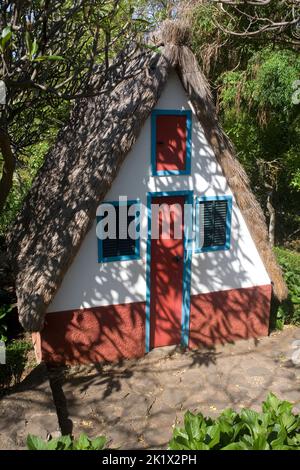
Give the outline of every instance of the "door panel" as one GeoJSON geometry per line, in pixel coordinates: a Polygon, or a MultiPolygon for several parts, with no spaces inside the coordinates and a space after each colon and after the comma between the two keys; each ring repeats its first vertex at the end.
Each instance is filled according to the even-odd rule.
{"type": "Polygon", "coordinates": [[[152,230],[156,222],[159,227],[159,235],[158,239],[151,239],[150,289],[150,342],[151,348],[176,344],[180,344],[181,340],[182,307],[183,299],[184,249],[184,210],[185,196],[166,196],[164,197],[152,197],[152,204],[164,205],[165,210],[161,210],[156,216],[158,220],[154,220],[152,209],[152,230]],[[165,230],[168,225],[170,228],[169,233],[165,230]]]}
{"type": "Polygon", "coordinates": [[[156,171],[184,171],[186,166],[187,140],[187,120],[186,116],[174,115],[162,115],[157,116],[156,129],[156,171]]]}

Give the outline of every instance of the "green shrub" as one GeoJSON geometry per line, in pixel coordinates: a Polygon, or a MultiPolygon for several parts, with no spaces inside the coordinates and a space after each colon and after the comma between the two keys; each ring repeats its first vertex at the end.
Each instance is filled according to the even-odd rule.
{"type": "Polygon", "coordinates": [[[6,345],[6,364],[0,364],[0,391],[19,382],[26,365],[28,353],[31,348],[32,348],[31,344],[26,341],[22,340],[15,340],[6,345]]]}
{"type": "Polygon", "coordinates": [[[300,324],[300,254],[296,252],[282,248],[276,247],[275,251],[278,261],[283,270],[285,279],[289,290],[289,298],[281,304],[278,310],[276,325],[280,330],[284,324],[300,324]]]}
{"type": "Polygon", "coordinates": [[[56,439],[50,439],[49,441],[45,441],[38,437],[33,435],[29,434],[27,438],[27,448],[30,450],[102,450],[106,443],[106,438],[102,436],[92,439],[88,438],[85,434],[81,434],[78,439],[74,440],[68,435],[60,437],[56,439]]]}
{"type": "Polygon", "coordinates": [[[1,305],[0,308],[0,341],[4,341],[3,342],[7,341],[7,335],[6,337],[7,329],[7,323],[6,318],[8,314],[12,309],[13,307],[10,305],[1,305]]]}
{"type": "Polygon", "coordinates": [[[262,412],[257,412],[250,409],[242,409],[239,414],[231,409],[226,410],[216,419],[205,417],[200,413],[195,415],[189,411],[185,414],[183,428],[174,428],[173,437],[169,444],[169,449],[174,450],[286,450],[300,450],[300,416],[292,413],[292,404],[286,401],[280,401],[274,394],[270,393],[262,406],[262,412]]]}

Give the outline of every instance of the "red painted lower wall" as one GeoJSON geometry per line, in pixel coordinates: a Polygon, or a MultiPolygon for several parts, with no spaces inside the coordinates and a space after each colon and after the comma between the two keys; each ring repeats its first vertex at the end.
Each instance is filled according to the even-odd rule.
{"type": "Polygon", "coordinates": [[[202,345],[210,347],[218,343],[232,342],[241,339],[255,338],[268,335],[269,328],[270,306],[272,289],[271,285],[222,291],[198,295],[191,298],[190,329],[190,334],[189,347],[192,348],[202,345]]]}
{"type": "Polygon", "coordinates": [[[145,303],[137,303],[103,307],[99,307],[82,310],[51,313],[46,316],[45,326],[41,334],[41,352],[42,358],[45,362],[70,364],[79,363],[95,363],[105,361],[117,361],[122,358],[130,358],[141,357],[145,351],[145,303]]]}
{"type": "MultiPolygon", "coordinates": [[[[36,345],[40,343],[40,356],[45,362],[70,364],[81,363],[95,363],[105,361],[117,361],[123,358],[136,358],[145,355],[145,302],[137,303],[52,313],[47,315],[40,342],[36,340],[36,345]]],[[[240,339],[255,338],[268,335],[271,294],[271,285],[250,288],[230,290],[192,296],[191,300],[190,333],[189,347],[194,348],[202,345],[209,346],[219,343],[232,342],[240,339]]]]}

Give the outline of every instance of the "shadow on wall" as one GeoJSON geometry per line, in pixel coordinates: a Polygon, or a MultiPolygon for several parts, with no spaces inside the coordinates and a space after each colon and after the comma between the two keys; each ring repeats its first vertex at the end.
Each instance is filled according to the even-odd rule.
{"type": "Polygon", "coordinates": [[[139,303],[114,306],[100,307],[83,310],[53,313],[47,316],[44,330],[42,332],[42,354],[44,362],[53,363],[95,363],[105,361],[117,361],[124,358],[142,357],[145,349],[145,303],[139,303]]]}
{"type": "MultiPolygon", "coordinates": [[[[144,356],[145,350],[145,303],[136,303],[117,306],[99,307],[91,309],[51,314],[47,316],[46,325],[42,333],[42,346],[43,360],[50,363],[95,363],[105,361],[117,361],[144,356]]],[[[190,333],[189,348],[195,348],[202,346],[211,348],[220,343],[233,342],[241,339],[256,338],[268,335],[271,285],[245,289],[224,291],[216,293],[202,294],[192,297],[191,302],[190,333]]],[[[169,318],[166,323],[159,322],[158,336],[170,333],[170,329],[179,330],[180,326],[175,318],[169,318]],[[168,324],[168,329],[164,330],[164,324],[168,324]]],[[[165,317],[171,314],[165,303],[158,308],[165,309],[165,317]]],[[[166,293],[166,283],[161,287],[166,293]]]]}
{"type": "MultiPolygon", "coordinates": [[[[47,316],[45,329],[42,334],[42,344],[45,360],[59,362],[85,362],[114,361],[124,358],[143,356],[145,349],[145,319],[146,273],[145,257],[147,228],[145,219],[143,226],[141,245],[142,260],[120,263],[105,263],[100,266],[97,262],[97,242],[94,230],[90,231],[63,282],[63,289],[60,295],[72,296],[73,291],[76,299],[81,299],[82,310],[70,309],[66,312],[52,313],[47,316]],[[116,305],[98,306],[100,302],[109,304],[113,302],[116,305]],[[133,298],[141,301],[128,303],[133,298]],[[71,282],[75,280],[76,289],[71,282]]],[[[258,285],[263,284],[259,279],[260,274],[255,264],[260,260],[257,254],[252,253],[240,219],[233,205],[231,249],[227,251],[193,254],[190,336],[190,346],[195,347],[199,345],[211,346],[216,343],[266,335],[268,331],[270,303],[270,286],[252,287],[236,290],[241,286],[250,286],[256,283],[253,279],[257,271],[258,285]],[[222,290],[211,294],[201,292],[222,290]]],[[[193,137],[193,149],[192,176],[180,176],[169,178],[150,178],[150,158],[147,164],[143,158],[135,159],[131,153],[124,163],[122,169],[126,167],[129,174],[131,169],[137,175],[149,174],[146,183],[143,178],[137,178],[133,185],[129,182],[122,183],[124,177],[117,178],[120,195],[126,194],[130,198],[140,197],[144,204],[147,191],[178,191],[194,189],[194,194],[208,194],[223,195],[228,192],[228,186],[220,168],[215,159],[211,159],[212,151],[204,138],[202,128],[198,125],[193,137]]],[[[170,279],[166,281],[166,271],[157,272],[158,283],[157,308],[163,311],[165,303],[160,300],[171,294],[173,272],[167,273],[170,279]]],[[[175,329],[181,328],[175,318],[169,318],[168,322],[175,329]]],[[[161,253],[160,264],[166,266],[169,258],[161,253]]],[[[142,151],[140,140],[136,145],[142,151]]],[[[144,128],[143,132],[150,132],[144,128]]]]}
{"type": "Polygon", "coordinates": [[[271,295],[271,285],[235,290],[223,291],[193,296],[191,300],[190,339],[189,345],[191,348],[196,347],[200,344],[210,347],[218,343],[234,342],[241,339],[257,338],[268,334],[269,328],[270,301],[271,295]]]}

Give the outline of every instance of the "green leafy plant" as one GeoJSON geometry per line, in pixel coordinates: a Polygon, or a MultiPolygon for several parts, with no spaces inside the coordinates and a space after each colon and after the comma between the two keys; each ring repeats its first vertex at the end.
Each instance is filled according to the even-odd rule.
{"type": "Polygon", "coordinates": [[[0,47],[1,51],[4,51],[6,45],[10,40],[12,36],[12,33],[11,28],[9,25],[2,30],[0,42],[0,47]]]}
{"type": "Polygon", "coordinates": [[[26,341],[22,340],[15,340],[6,345],[6,364],[0,364],[0,391],[5,389],[17,383],[21,380],[22,374],[25,368],[27,360],[28,353],[32,346],[31,344],[26,341]]]}
{"type": "Polygon", "coordinates": [[[276,324],[277,328],[282,328],[284,324],[300,324],[300,254],[293,251],[282,248],[275,248],[275,252],[279,263],[283,269],[284,275],[289,291],[289,298],[280,306],[278,310],[276,324]]]}
{"type": "Polygon", "coordinates": [[[239,414],[231,409],[224,410],[217,419],[205,417],[200,413],[195,415],[189,411],[185,414],[184,421],[184,425],[182,428],[176,427],[173,432],[173,437],[169,444],[169,450],[300,450],[300,416],[292,413],[293,405],[286,401],[281,401],[274,394],[269,393],[266,400],[262,406],[262,412],[257,412],[250,409],[242,409],[239,414]]]}
{"type": "Polygon", "coordinates": [[[81,434],[78,439],[73,440],[69,435],[64,436],[54,439],[50,439],[49,441],[45,441],[38,437],[33,435],[29,434],[27,438],[27,448],[30,450],[101,450],[104,448],[107,441],[104,436],[100,436],[94,439],[88,438],[85,434],[81,434]]]}

